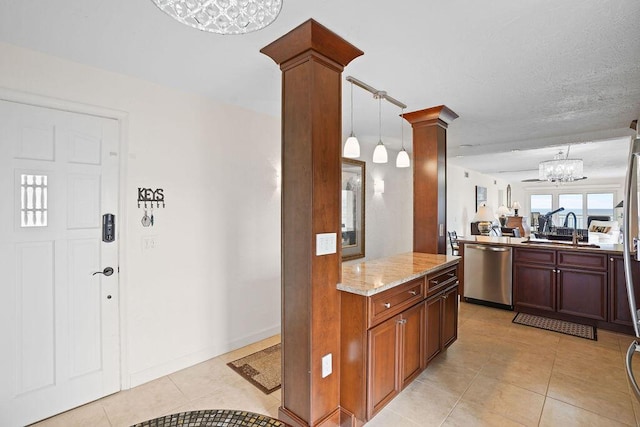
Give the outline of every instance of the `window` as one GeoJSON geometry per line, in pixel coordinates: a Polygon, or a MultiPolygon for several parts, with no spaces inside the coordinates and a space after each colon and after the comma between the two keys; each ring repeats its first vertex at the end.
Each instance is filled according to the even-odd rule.
{"type": "Polygon", "coordinates": [[[21,197],[21,227],[47,227],[48,195],[48,177],[45,175],[37,175],[21,174],[21,181],[20,185],[21,197]]]}
{"type": "MultiPolygon", "coordinates": [[[[610,220],[614,218],[614,193],[591,193],[587,195],[587,217],[592,216],[596,216],[609,217],[610,220]]],[[[585,222],[585,229],[587,225],[585,222]]]]}
{"type": "Polygon", "coordinates": [[[539,231],[538,224],[539,226],[538,214],[543,215],[547,213],[558,209],[562,207],[565,210],[553,215],[551,223],[547,225],[552,228],[565,226],[574,227],[573,216],[568,214],[571,212],[575,213],[576,219],[575,227],[579,229],[586,229],[588,226],[587,221],[589,216],[594,216],[607,217],[610,219],[615,219],[614,210],[614,201],[617,196],[616,191],[604,191],[596,193],[591,193],[575,191],[563,193],[559,192],[563,189],[559,189],[555,191],[551,189],[550,194],[530,194],[530,207],[532,231],[539,231]]]}
{"type": "Polygon", "coordinates": [[[538,194],[536,195],[531,195],[530,200],[530,204],[531,208],[530,210],[532,218],[531,225],[533,229],[537,229],[538,225],[538,216],[546,214],[548,212],[552,211],[552,194],[538,194]]]}
{"type": "Polygon", "coordinates": [[[559,212],[558,222],[557,226],[561,226],[581,229],[585,225],[583,217],[583,194],[559,194],[558,198],[559,206],[564,208],[564,211],[559,212]],[[568,213],[573,213],[575,216],[575,224],[572,218],[574,217],[568,213]]]}

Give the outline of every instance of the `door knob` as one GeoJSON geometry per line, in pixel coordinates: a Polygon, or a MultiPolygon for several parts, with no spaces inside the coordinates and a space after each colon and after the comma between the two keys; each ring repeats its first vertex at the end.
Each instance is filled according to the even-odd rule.
{"type": "Polygon", "coordinates": [[[102,271],[98,271],[93,273],[92,275],[101,274],[105,275],[106,276],[110,276],[114,273],[114,269],[111,267],[107,267],[102,271]]]}

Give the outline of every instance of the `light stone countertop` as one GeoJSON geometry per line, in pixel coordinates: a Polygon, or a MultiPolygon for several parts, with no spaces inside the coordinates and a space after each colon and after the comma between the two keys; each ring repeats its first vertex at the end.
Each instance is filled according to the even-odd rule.
{"type": "Polygon", "coordinates": [[[342,264],[342,283],[338,284],[336,289],[365,296],[370,296],[438,270],[457,264],[461,258],[457,256],[432,254],[413,252],[409,252],[379,259],[357,263],[342,264]]]}
{"type": "Polygon", "coordinates": [[[532,248],[549,249],[558,249],[576,251],[597,252],[601,252],[617,254],[622,254],[623,250],[623,245],[619,244],[610,244],[581,242],[576,246],[572,245],[572,241],[553,241],[526,237],[524,238],[487,236],[473,235],[471,236],[458,237],[458,243],[467,244],[485,244],[532,248]]]}

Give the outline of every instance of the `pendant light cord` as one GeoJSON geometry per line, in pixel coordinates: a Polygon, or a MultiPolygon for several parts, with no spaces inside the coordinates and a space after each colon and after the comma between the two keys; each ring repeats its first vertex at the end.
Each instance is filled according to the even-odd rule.
{"type": "Polygon", "coordinates": [[[382,141],[381,136],[381,105],[382,97],[380,96],[378,97],[379,101],[379,139],[380,143],[382,141]]]}
{"type": "Polygon", "coordinates": [[[354,135],[353,130],[354,129],[353,126],[353,83],[351,83],[351,92],[350,96],[351,112],[351,136],[353,136],[354,135]]]}
{"type": "Polygon", "coordinates": [[[404,150],[404,128],[403,123],[404,117],[403,119],[404,112],[404,108],[402,108],[401,111],[400,119],[401,123],[401,136],[402,146],[402,150],[404,150]]]}

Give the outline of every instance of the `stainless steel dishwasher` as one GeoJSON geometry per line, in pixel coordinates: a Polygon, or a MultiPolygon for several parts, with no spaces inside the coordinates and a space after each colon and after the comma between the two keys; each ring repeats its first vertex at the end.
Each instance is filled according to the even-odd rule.
{"type": "Polygon", "coordinates": [[[497,246],[473,244],[465,244],[463,257],[464,263],[464,295],[465,301],[488,305],[513,310],[512,284],[512,248],[507,246],[497,246]]]}

